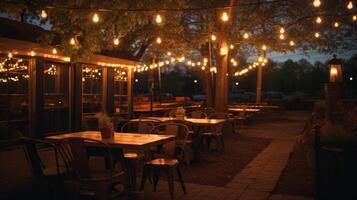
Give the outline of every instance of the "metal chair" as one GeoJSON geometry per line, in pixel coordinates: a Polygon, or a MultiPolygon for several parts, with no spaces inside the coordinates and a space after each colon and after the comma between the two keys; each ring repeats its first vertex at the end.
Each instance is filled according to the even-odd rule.
{"type": "Polygon", "coordinates": [[[176,110],[171,110],[167,112],[166,112],[164,116],[165,117],[171,117],[175,118],[176,116],[176,110]]]}
{"type": "Polygon", "coordinates": [[[208,117],[206,113],[202,111],[196,110],[198,111],[194,111],[192,112],[187,114],[187,117],[194,118],[200,118],[198,119],[206,118],[208,117]]]}
{"type": "MultiPolygon", "coordinates": [[[[210,147],[212,139],[216,140],[217,148],[219,147],[217,146],[221,146],[221,148],[224,152],[225,147],[224,143],[223,130],[225,123],[223,122],[216,125],[212,126],[211,126],[210,130],[204,132],[200,135],[201,137],[200,142],[201,146],[206,140],[207,149],[210,149],[210,147]]],[[[217,113],[210,115],[209,119],[210,118],[217,119],[229,119],[229,114],[225,113],[217,113]]]]}
{"type": "Polygon", "coordinates": [[[67,142],[70,148],[70,152],[74,162],[74,167],[78,177],[79,181],[79,185],[78,192],[80,195],[81,191],[93,191],[98,200],[107,200],[111,195],[110,191],[114,190],[114,186],[120,183],[124,184],[123,185],[127,196],[128,194],[128,187],[127,182],[124,171],[119,171],[115,170],[113,162],[112,151],[110,147],[105,143],[101,141],[90,139],[73,137],[65,139],[65,142],[67,142]],[[95,151],[99,152],[106,160],[106,169],[92,169],[90,166],[90,162],[88,150],[94,146],[96,147],[95,151]]]}
{"type": "Polygon", "coordinates": [[[149,134],[151,130],[155,125],[153,122],[145,120],[139,119],[139,121],[129,121],[124,124],[121,128],[121,132],[142,133],[145,134],[149,134]]]}
{"type": "Polygon", "coordinates": [[[145,185],[147,177],[151,174],[153,175],[154,191],[156,191],[156,189],[160,174],[163,170],[167,175],[167,180],[168,182],[171,199],[174,199],[174,171],[176,170],[183,192],[186,194],[186,190],[179,166],[179,161],[183,156],[183,150],[185,147],[188,136],[188,128],[186,125],[178,123],[169,122],[169,123],[160,124],[153,129],[152,133],[162,132],[160,130],[164,128],[166,130],[165,134],[175,135],[177,136],[175,144],[168,144],[164,145],[164,155],[160,157],[145,163],[141,185],[141,190],[144,190],[145,185]]]}

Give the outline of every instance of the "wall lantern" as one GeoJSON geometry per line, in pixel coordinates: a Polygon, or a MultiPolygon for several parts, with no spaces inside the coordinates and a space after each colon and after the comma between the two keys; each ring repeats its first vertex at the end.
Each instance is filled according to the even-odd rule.
{"type": "Polygon", "coordinates": [[[338,60],[335,54],[333,59],[329,61],[329,69],[330,75],[329,82],[342,82],[343,78],[342,77],[342,62],[339,58],[338,60]]]}

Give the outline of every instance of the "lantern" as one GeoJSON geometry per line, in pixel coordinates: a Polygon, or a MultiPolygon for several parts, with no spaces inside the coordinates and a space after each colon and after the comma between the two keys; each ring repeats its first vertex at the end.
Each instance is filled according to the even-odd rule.
{"type": "Polygon", "coordinates": [[[342,62],[341,60],[336,58],[336,55],[333,56],[335,57],[331,60],[330,60],[328,64],[329,64],[330,79],[328,80],[331,82],[342,82],[343,78],[342,77],[342,62]]]}

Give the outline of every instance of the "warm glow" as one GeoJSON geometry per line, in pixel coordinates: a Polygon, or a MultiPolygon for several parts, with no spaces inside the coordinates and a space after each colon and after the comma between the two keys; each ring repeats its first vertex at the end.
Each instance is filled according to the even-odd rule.
{"type": "Polygon", "coordinates": [[[234,63],[235,61],[232,57],[230,61],[232,63],[234,63]]]}
{"type": "Polygon", "coordinates": [[[171,52],[167,52],[167,55],[170,56],[172,55],[171,52]]]}
{"type": "Polygon", "coordinates": [[[35,56],[37,54],[33,51],[31,51],[30,54],[31,56],[35,56]]]}
{"type": "Polygon", "coordinates": [[[244,33],[243,37],[244,39],[248,39],[249,38],[249,34],[248,33],[244,33]]]}
{"type": "Polygon", "coordinates": [[[228,53],[228,49],[227,45],[223,44],[222,45],[220,49],[220,55],[223,56],[227,55],[228,53]]]}
{"type": "Polygon", "coordinates": [[[13,56],[13,54],[12,53],[8,53],[8,58],[12,58],[13,56]]]}
{"type": "Polygon", "coordinates": [[[116,37],[113,41],[114,45],[118,46],[119,44],[119,39],[117,38],[116,37]]]}
{"type": "Polygon", "coordinates": [[[53,54],[57,54],[57,49],[55,48],[53,48],[52,51],[53,54]]]}
{"type": "Polygon", "coordinates": [[[200,69],[205,70],[205,67],[204,66],[200,69]]]}
{"type": "Polygon", "coordinates": [[[335,28],[338,28],[339,27],[339,23],[337,22],[335,22],[334,25],[335,28]]]}
{"type": "Polygon", "coordinates": [[[237,66],[237,62],[235,62],[234,61],[233,66],[237,66]]]}
{"type": "Polygon", "coordinates": [[[161,38],[159,36],[156,40],[156,41],[157,44],[161,44],[162,42],[161,38]]]}
{"type": "Polygon", "coordinates": [[[98,23],[99,21],[99,17],[97,13],[94,13],[92,20],[94,23],[98,23]]]}
{"type": "Polygon", "coordinates": [[[321,5],[321,1],[319,0],[314,0],[313,3],[314,7],[319,7],[321,5]]]}
{"type": "Polygon", "coordinates": [[[155,18],[155,22],[158,24],[161,24],[162,22],[162,18],[160,14],[157,14],[155,18]]]}
{"type": "Polygon", "coordinates": [[[280,34],[279,38],[282,40],[286,39],[285,38],[284,34],[280,34]]]}
{"type": "Polygon", "coordinates": [[[215,35],[212,34],[211,36],[211,40],[214,41],[217,39],[215,35]]]}
{"type": "Polygon", "coordinates": [[[356,21],[357,20],[357,16],[355,15],[352,17],[353,21],[356,21]]]}
{"type": "Polygon", "coordinates": [[[337,72],[338,73],[336,68],[331,68],[330,73],[332,76],[337,76],[337,72]]]}
{"type": "Polygon", "coordinates": [[[73,45],[75,45],[76,42],[74,38],[71,38],[70,40],[70,44],[73,45]]]}
{"type": "Polygon", "coordinates": [[[229,20],[229,17],[227,13],[225,12],[223,12],[221,18],[221,20],[225,22],[229,20]]]}
{"type": "Polygon", "coordinates": [[[263,45],[262,47],[262,51],[263,49],[264,51],[267,49],[266,45],[263,45]]]}
{"type": "Polygon", "coordinates": [[[295,46],[295,42],[294,41],[290,41],[289,45],[290,43],[290,46],[295,46]]]}
{"type": "Polygon", "coordinates": [[[258,57],[258,60],[259,62],[263,62],[264,58],[262,57],[258,57]]]}
{"type": "Polygon", "coordinates": [[[47,14],[45,10],[41,10],[41,12],[40,16],[44,19],[46,19],[48,15],[47,14]]]}
{"type": "Polygon", "coordinates": [[[349,10],[353,9],[353,2],[351,1],[350,0],[347,6],[347,7],[349,10]]]}
{"type": "Polygon", "coordinates": [[[316,32],[315,35],[316,38],[319,38],[320,37],[320,33],[318,32],[316,32]]]}
{"type": "Polygon", "coordinates": [[[204,58],[204,63],[207,63],[208,61],[208,59],[206,58],[204,58]]]}
{"type": "Polygon", "coordinates": [[[234,45],[230,45],[230,49],[234,49],[234,45]]]}
{"type": "Polygon", "coordinates": [[[283,34],[285,33],[285,29],[283,27],[280,29],[280,33],[283,34]]]}
{"type": "Polygon", "coordinates": [[[316,19],[316,23],[320,24],[322,21],[321,17],[317,17],[316,19]]]}

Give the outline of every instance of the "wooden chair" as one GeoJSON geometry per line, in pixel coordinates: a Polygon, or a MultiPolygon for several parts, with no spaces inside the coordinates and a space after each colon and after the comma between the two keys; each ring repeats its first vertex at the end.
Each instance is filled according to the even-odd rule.
{"type": "Polygon", "coordinates": [[[192,112],[187,114],[187,117],[192,118],[197,118],[201,119],[202,118],[206,118],[208,117],[206,113],[202,111],[196,110],[198,111],[194,111],[192,112]]]}
{"type": "MultiPolygon", "coordinates": [[[[218,146],[221,146],[221,148],[224,152],[225,147],[224,142],[223,132],[224,122],[223,122],[210,127],[212,128],[209,129],[211,130],[201,133],[201,139],[200,144],[202,145],[206,140],[207,149],[210,149],[210,147],[212,139],[216,140],[217,148],[218,150],[218,146]]],[[[210,118],[217,119],[229,119],[229,115],[226,113],[217,113],[210,115],[209,119],[210,118]]]]}
{"type": "MultiPolygon", "coordinates": [[[[112,159],[112,151],[109,146],[105,143],[97,140],[73,137],[65,139],[69,146],[71,155],[74,161],[74,167],[78,177],[79,183],[78,194],[84,191],[93,191],[97,199],[102,200],[108,200],[110,196],[112,196],[111,192],[115,189],[114,186],[118,184],[123,184],[127,196],[128,194],[128,187],[124,171],[119,171],[115,170],[114,165],[112,159]],[[95,144],[97,153],[99,150],[101,154],[106,160],[106,168],[100,169],[93,169],[90,164],[90,162],[87,143],[89,143],[91,147],[95,144]]],[[[114,194],[118,196],[118,193],[114,194]]]]}
{"type": "Polygon", "coordinates": [[[167,112],[166,112],[164,116],[165,117],[171,117],[175,118],[176,116],[176,110],[171,110],[167,112]]]}
{"type": "Polygon", "coordinates": [[[174,171],[176,170],[183,192],[186,194],[186,190],[179,166],[179,161],[183,156],[183,150],[185,147],[188,135],[188,131],[189,131],[187,126],[183,124],[170,122],[171,123],[166,123],[156,126],[152,131],[152,133],[160,132],[161,128],[165,128],[167,134],[174,134],[177,136],[175,144],[168,144],[164,145],[164,155],[161,156],[153,160],[149,161],[145,163],[141,185],[141,190],[144,190],[145,183],[149,175],[153,174],[153,182],[154,190],[155,192],[159,178],[161,172],[165,172],[167,176],[167,180],[168,182],[170,195],[171,199],[174,199],[174,171]]]}

